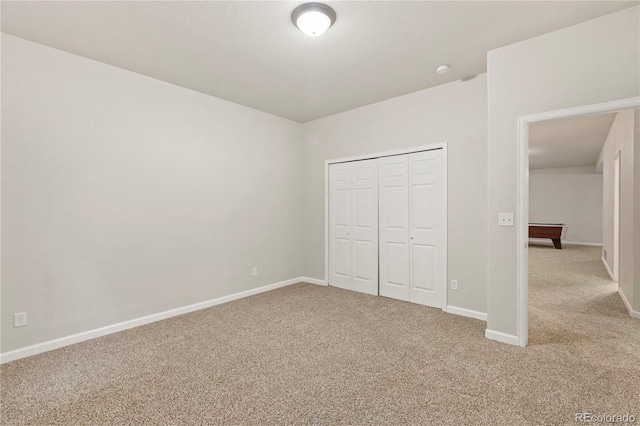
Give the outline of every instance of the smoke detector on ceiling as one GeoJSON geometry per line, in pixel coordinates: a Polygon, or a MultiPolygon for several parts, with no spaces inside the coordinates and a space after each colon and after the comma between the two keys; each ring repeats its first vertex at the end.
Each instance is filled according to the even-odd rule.
{"type": "Polygon", "coordinates": [[[441,64],[443,65],[439,65],[436,69],[436,72],[439,74],[444,74],[449,72],[450,70],[450,66],[446,64],[441,64]]]}

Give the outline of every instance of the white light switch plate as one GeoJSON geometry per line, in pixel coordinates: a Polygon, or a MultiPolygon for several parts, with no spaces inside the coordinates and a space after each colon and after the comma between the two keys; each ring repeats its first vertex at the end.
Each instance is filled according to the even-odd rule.
{"type": "Polygon", "coordinates": [[[513,227],[514,225],[514,214],[512,213],[499,213],[499,226],[504,227],[513,227]]]}

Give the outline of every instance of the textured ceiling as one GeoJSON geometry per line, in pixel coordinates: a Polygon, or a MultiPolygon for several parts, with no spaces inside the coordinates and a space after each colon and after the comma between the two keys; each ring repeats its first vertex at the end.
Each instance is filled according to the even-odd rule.
{"type": "Polygon", "coordinates": [[[17,2],[2,1],[2,31],[23,38],[297,121],[304,122],[404,94],[485,72],[487,51],[638,4],[634,2],[339,2],[327,1],[337,12],[337,22],[322,37],[307,37],[292,24],[289,14],[300,2],[275,1],[271,2],[230,1],[204,2],[17,2]],[[435,67],[442,63],[451,63],[452,71],[445,75],[435,74],[435,67]]]}
{"type": "Polygon", "coordinates": [[[615,113],[562,119],[535,124],[530,127],[529,144],[529,160],[531,169],[538,169],[568,167],[588,166],[595,165],[615,117],[615,113]]]}

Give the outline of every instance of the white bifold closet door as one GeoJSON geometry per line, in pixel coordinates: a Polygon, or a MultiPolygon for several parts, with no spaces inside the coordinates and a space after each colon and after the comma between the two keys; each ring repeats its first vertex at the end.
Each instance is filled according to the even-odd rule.
{"type": "Polygon", "coordinates": [[[441,149],[408,154],[379,158],[379,215],[380,227],[379,234],[380,246],[379,250],[380,264],[380,295],[444,309],[446,286],[446,264],[444,212],[444,174],[443,153],[441,149]]]}
{"type": "Polygon", "coordinates": [[[329,166],[329,285],[374,295],[378,295],[378,170],[377,159],[333,164],[329,166]]]}

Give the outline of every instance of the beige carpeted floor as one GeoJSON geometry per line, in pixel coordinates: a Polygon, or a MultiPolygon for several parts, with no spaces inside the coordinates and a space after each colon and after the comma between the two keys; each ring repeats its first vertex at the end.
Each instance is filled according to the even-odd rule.
{"type": "Polygon", "coordinates": [[[225,425],[266,424],[316,425],[403,424],[476,424],[509,425],[574,424],[575,412],[640,414],[640,321],[630,318],[600,262],[600,248],[569,246],[562,250],[542,247],[531,247],[531,344],[526,350],[484,339],[485,323],[417,305],[303,283],[6,364],[1,367],[1,423],[6,424],[207,424],[225,425]]]}

